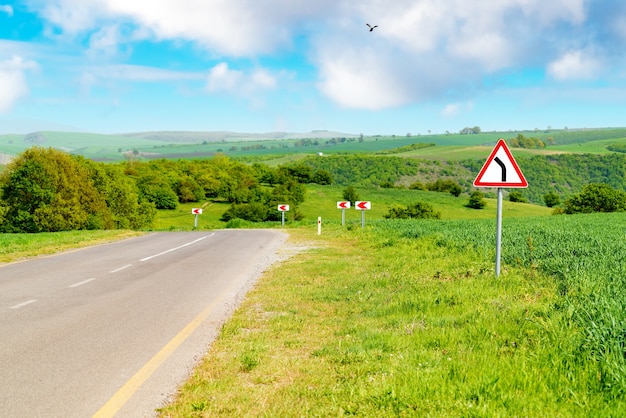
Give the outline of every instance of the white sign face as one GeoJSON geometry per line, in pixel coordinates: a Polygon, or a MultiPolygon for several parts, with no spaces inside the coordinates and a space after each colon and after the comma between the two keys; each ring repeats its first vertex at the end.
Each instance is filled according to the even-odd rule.
{"type": "Polygon", "coordinates": [[[504,139],[500,139],[487,160],[473,183],[474,187],[497,187],[520,188],[527,188],[528,184],[515,160],[509,150],[504,139]]]}
{"type": "Polygon", "coordinates": [[[192,214],[202,214],[202,208],[193,208],[192,210],[192,214]]]}
{"type": "Polygon", "coordinates": [[[349,201],[338,201],[337,204],[337,208],[340,209],[349,209],[351,206],[351,202],[349,201]]]}
{"type": "Polygon", "coordinates": [[[284,212],[289,211],[289,205],[278,205],[278,211],[284,212]]]}
{"type": "Polygon", "coordinates": [[[358,210],[370,210],[371,208],[371,202],[369,201],[356,201],[355,204],[355,209],[358,210]]]}

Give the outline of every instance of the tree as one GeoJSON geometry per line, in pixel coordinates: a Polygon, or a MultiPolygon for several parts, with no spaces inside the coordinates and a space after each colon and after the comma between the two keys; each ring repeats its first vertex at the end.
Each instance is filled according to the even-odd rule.
{"type": "Polygon", "coordinates": [[[560,203],[560,197],[556,192],[552,191],[547,193],[544,196],[544,201],[547,207],[551,207],[558,206],[560,203]]]}
{"type": "Polygon", "coordinates": [[[342,196],[344,200],[349,201],[350,201],[353,206],[357,200],[358,202],[359,198],[359,197],[356,191],[352,186],[347,186],[343,191],[343,192],[342,196]]]}
{"type": "Polygon", "coordinates": [[[7,232],[48,232],[81,229],[109,228],[113,226],[112,217],[104,198],[95,187],[88,170],[78,159],[58,150],[34,147],[27,150],[11,163],[2,177],[2,198],[6,209],[2,229],[7,232]]]}
{"type": "Polygon", "coordinates": [[[486,206],[486,202],[484,200],[484,193],[478,190],[474,190],[470,195],[469,200],[467,206],[474,209],[482,209],[486,206]]]}
{"type": "Polygon", "coordinates": [[[327,170],[323,170],[321,169],[315,171],[311,179],[312,182],[317,184],[320,185],[331,185],[333,181],[332,176],[327,170]]]}
{"type": "Polygon", "coordinates": [[[609,185],[602,183],[592,183],[583,187],[582,191],[578,194],[571,197],[564,202],[564,210],[566,214],[581,213],[604,212],[616,212],[626,210],[626,192],[614,189],[609,185]]]}

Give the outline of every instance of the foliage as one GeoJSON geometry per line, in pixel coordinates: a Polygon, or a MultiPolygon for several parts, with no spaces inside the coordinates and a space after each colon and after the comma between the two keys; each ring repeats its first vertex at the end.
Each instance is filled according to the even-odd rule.
{"type": "Polygon", "coordinates": [[[558,206],[560,203],[560,197],[557,192],[551,191],[544,195],[544,201],[547,207],[551,207],[558,206]]]}
{"type": "Polygon", "coordinates": [[[2,177],[2,196],[6,210],[2,227],[5,232],[48,232],[83,229],[111,228],[113,224],[111,214],[102,195],[98,192],[89,176],[88,170],[75,159],[60,151],[33,147],[13,161],[2,177]]]}
{"type": "Polygon", "coordinates": [[[566,200],[564,204],[564,211],[569,214],[578,213],[605,212],[617,212],[626,210],[626,192],[614,189],[606,184],[601,184],[593,183],[583,187],[582,191],[566,200]]]}
{"type": "Polygon", "coordinates": [[[536,149],[534,148],[542,149],[546,147],[545,143],[541,139],[532,137],[527,137],[520,133],[514,138],[507,140],[507,143],[512,147],[519,148],[536,149]]]}
{"type": "Polygon", "coordinates": [[[420,150],[427,148],[437,146],[433,143],[414,143],[407,145],[376,152],[376,154],[381,155],[396,154],[413,151],[420,150]]]}
{"type": "Polygon", "coordinates": [[[125,177],[120,169],[112,166],[106,166],[50,148],[47,149],[32,147],[14,160],[2,176],[2,203],[4,215],[2,230],[9,232],[47,232],[83,229],[140,228],[150,224],[155,214],[154,208],[140,199],[135,183],[125,177]]]}
{"type": "Polygon", "coordinates": [[[433,206],[425,202],[415,202],[417,203],[410,204],[406,207],[399,206],[395,206],[390,209],[388,214],[384,214],[384,218],[389,219],[437,219],[441,219],[441,213],[434,210],[433,206]]]}
{"type": "MultiPolygon", "coordinates": [[[[447,179],[437,179],[436,181],[426,184],[426,190],[441,192],[448,192],[457,198],[461,194],[462,190],[461,186],[453,180],[447,179]]],[[[419,188],[418,186],[413,188],[419,188]]]]}
{"type": "Polygon", "coordinates": [[[482,209],[485,207],[486,203],[484,200],[484,193],[478,190],[475,190],[470,194],[467,206],[470,208],[475,209],[482,209]]]}
{"type": "Polygon", "coordinates": [[[324,170],[316,170],[313,174],[312,179],[311,177],[311,182],[314,183],[321,185],[331,185],[333,182],[332,176],[328,171],[324,170]]]}
{"type": "Polygon", "coordinates": [[[357,200],[358,201],[360,198],[358,194],[353,186],[348,186],[343,190],[342,195],[343,200],[350,201],[353,206],[357,200]]]}
{"type": "Polygon", "coordinates": [[[528,201],[527,200],[521,192],[516,190],[517,191],[511,191],[508,195],[510,201],[513,202],[525,203],[528,201]]]}
{"type": "Polygon", "coordinates": [[[481,133],[481,128],[478,126],[476,126],[472,128],[468,127],[463,128],[460,132],[460,134],[464,135],[473,134],[477,134],[481,133]]]}
{"type": "Polygon", "coordinates": [[[622,143],[614,143],[616,144],[611,144],[606,147],[609,151],[624,153],[626,153],[626,144],[622,143]]]}

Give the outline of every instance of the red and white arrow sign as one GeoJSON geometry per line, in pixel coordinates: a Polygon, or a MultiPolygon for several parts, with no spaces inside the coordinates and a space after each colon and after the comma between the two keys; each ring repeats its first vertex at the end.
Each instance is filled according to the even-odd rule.
{"type": "Polygon", "coordinates": [[[192,214],[199,215],[197,214],[202,214],[202,208],[192,208],[192,214]]]}
{"type": "Polygon", "coordinates": [[[351,206],[351,202],[349,201],[338,201],[337,204],[337,208],[340,209],[349,209],[351,206]]]}
{"type": "Polygon", "coordinates": [[[358,210],[370,210],[371,208],[371,202],[369,201],[356,201],[355,204],[355,209],[358,210]]]}
{"type": "Polygon", "coordinates": [[[284,212],[289,211],[289,205],[278,205],[278,211],[284,212]]]}

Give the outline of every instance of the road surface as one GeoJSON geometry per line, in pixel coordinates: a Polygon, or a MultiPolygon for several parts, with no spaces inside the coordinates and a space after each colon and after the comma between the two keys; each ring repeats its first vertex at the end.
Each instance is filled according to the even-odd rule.
{"type": "Polygon", "coordinates": [[[0,270],[0,415],[8,417],[86,417],[97,416],[140,417],[151,416],[176,389],[208,349],[220,326],[261,272],[272,262],[285,239],[285,233],[268,230],[224,230],[220,231],[155,233],[128,240],[2,266],[0,270]]]}

